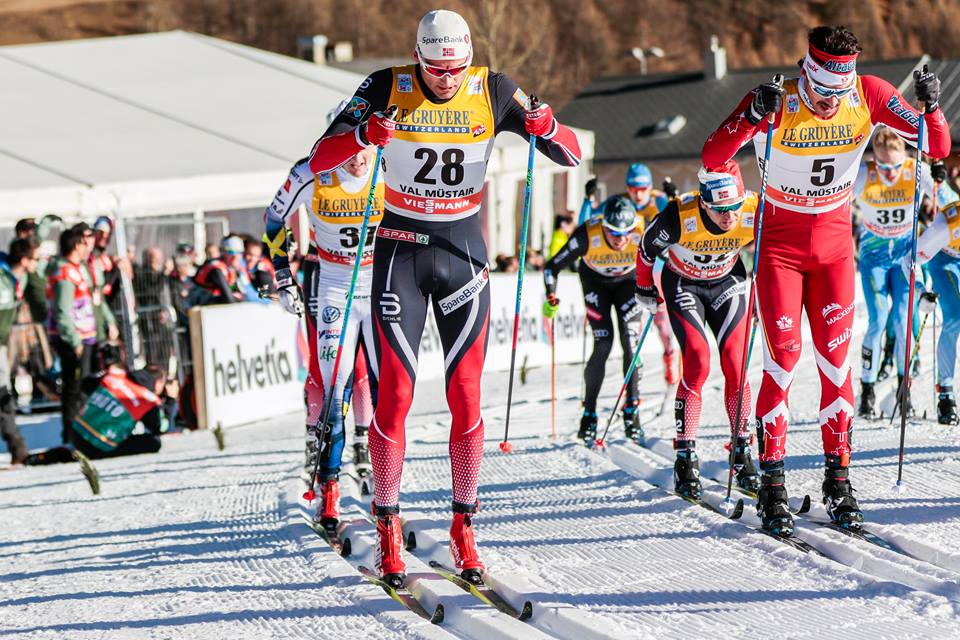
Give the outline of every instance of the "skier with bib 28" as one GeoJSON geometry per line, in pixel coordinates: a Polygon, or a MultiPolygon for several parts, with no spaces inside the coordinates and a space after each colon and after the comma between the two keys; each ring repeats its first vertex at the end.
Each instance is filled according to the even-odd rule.
{"type": "Polygon", "coordinates": [[[783,86],[766,82],[750,92],[705,143],[701,157],[705,166],[717,166],[731,159],[743,145],[753,141],[758,158],[764,157],[769,115],[775,116],[756,286],[765,347],[764,373],[757,400],[758,450],[763,479],[757,507],[764,529],[784,534],[793,533],[793,518],[788,508],[784,465],[788,412],[787,395],[801,351],[800,312],[806,309],[821,386],[819,419],[825,456],[824,501],[831,519],[843,527],[859,528],[864,517],[854,496],[848,476],[850,453],[849,435],[854,400],[847,354],[853,325],[854,263],[850,208],[853,187],[862,156],[875,126],[884,124],[910,144],[920,144],[924,152],[938,159],[950,153],[950,137],[947,122],[938,107],[939,81],[933,73],[914,71],[914,88],[918,99],[927,106],[922,117],[891,84],[877,77],[857,75],[855,63],[862,47],[846,27],[820,26],[811,30],[799,78],[788,79],[783,86]],[[925,118],[926,139],[918,141],[919,117],[925,118]]]}
{"type": "Polygon", "coordinates": [[[380,372],[379,391],[369,442],[375,485],[373,509],[377,526],[377,569],[387,582],[399,585],[405,580],[399,507],[400,482],[405,451],[405,423],[412,401],[418,354],[428,304],[432,304],[444,353],[446,393],[452,419],[449,448],[453,485],[450,551],[457,569],[469,580],[479,581],[484,568],[476,548],[473,526],[484,431],[480,410],[480,386],[489,320],[488,257],[478,214],[483,202],[486,168],[496,135],[507,130],[523,137],[537,136],[537,149],[561,165],[577,166],[581,159],[576,134],[556,121],[548,104],[533,106],[527,96],[506,76],[472,64],[473,48],[468,25],[460,15],[446,9],[427,12],[418,27],[413,64],[380,70],[367,78],[312,151],[307,162],[312,173],[329,172],[367,146],[383,146],[384,214],[374,246],[372,300],[380,372]],[[394,121],[383,113],[392,105],[397,107],[394,121]]]}

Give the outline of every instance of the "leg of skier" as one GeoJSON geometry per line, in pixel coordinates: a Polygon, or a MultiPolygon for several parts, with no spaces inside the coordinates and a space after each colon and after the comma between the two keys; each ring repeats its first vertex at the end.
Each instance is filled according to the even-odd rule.
{"type": "MultiPolygon", "coordinates": [[[[681,358],[676,349],[668,310],[665,304],[660,304],[654,317],[654,323],[663,346],[663,356],[664,378],[667,385],[677,385],[680,378],[680,362],[681,358]]],[[[655,261],[654,279],[658,286],[666,264],[661,258],[655,261]]]]}
{"type": "Polygon", "coordinates": [[[682,373],[676,392],[675,411],[676,435],[673,448],[677,451],[674,469],[675,492],[686,498],[699,499],[703,492],[699,478],[699,462],[695,449],[696,440],[702,409],[702,387],[708,376],[710,367],[710,347],[705,334],[705,302],[697,293],[693,282],[684,279],[667,267],[661,277],[661,290],[671,323],[673,332],[676,336],[683,356],[682,373]]]}
{"type": "Polygon", "coordinates": [[[871,419],[875,417],[876,405],[876,398],[874,386],[878,379],[885,335],[890,309],[888,282],[888,269],[874,264],[865,259],[861,259],[859,266],[861,281],[868,313],[868,327],[863,339],[861,378],[861,396],[858,415],[864,418],[871,419]]]}
{"type": "Polygon", "coordinates": [[[318,348],[317,328],[320,322],[319,279],[319,265],[311,260],[304,263],[304,283],[303,290],[309,359],[307,375],[304,387],[304,399],[306,410],[305,445],[305,456],[304,469],[309,476],[316,467],[316,458],[319,448],[319,435],[316,424],[321,420],[325,386],[320,367],[318,348]]]}
{"type": "MultiPolygon", "coordinates": [[[[367,436],[373,416],[374,406],[373,397],[374,375],[367,363],[366,338],[365,335],[357,347],[354,370],[353,383],[352,405],[355,425],[354,440],[354,464],[358,475],[363,479],[370,474],[370,462],[367,436]]],[[[370,320],[366,318],[363,324],[372,326],[370,320]]],[[[362,333],[366,334],[366,327],[362,327],[362,333]]]]}
{"type": "MultiPolygon", "coordinates": [[[[623,372],[625,376],[629,370],[639,336],[639,324],[641,308],[634,294],[635,285],[631,279],[617,284],[613,292],[614,300],[618,321],[617,329],[623,354],[623,372]]],[[[625,403],[623,409],[623,419],[626,438],[641,445],[645,442],[644,432],[640,423],[639,408],[640,403],[639,390],[639,381],[643,374],[636,368],[628,383],[625,403]]]]}
{"type": "Polygon", "coordinates": [[[585,292],[584,301],[587,319],[593,336],[593,349],[584,370],[585,390],[583,410],[578,437],[591,446],[596,438],[597,422],[597,401],[604,378],[606,363],[612,349],[614,330],[612,316],[613,299],[610,289],[602,283],[598,277],[592,277],[581,272],[581,284],[585,292]]]}
{"type": "Polygon", "coordinates": [[[819,421],[822,434],[825,459],[825,478],[823,484],[823,500],[829,515],[840,526],[856,529],[862,524],[863,515],[853,495],[848,472],[850,456],[849,433],[852,421],[854,400],[847,353],[853,325],[854,283],[852,254],[836,261],[835,256],[825,255],[821,268],[808,271],[803,291],[804,301],[814,345],[814,353],[820,376],[821,392],[819,421]]]}
{"type": "Polygon", "coordinates": [[[938,367],[936,384],[938,395],[938,420],[940,424],[954,425],[959,423],[953,386],[957,347],[957,342],[960,337],[960,261],[941,252],[928,263],[934,291],[938,294],[940,307],[943,315],[943,322],[936,347],[938,367]]]}
{"type": "MultiPolygon", "coordinates": [[[[903,381],[905,368],[904,358],[905,358],[907,322],[907,309],[909,302],[909,289],[912,283],[908,283],[898,260],[894,265],[889,268],[890,274],[891,313],[895,335],[895,349],[894,353],[898,377],[897,390],[901,387],[903,381]]],[[[900,410],[905,411],[907,416],[913,416],[913,408],[908,389],[904,389],[900,410]]],[[[910,329],[914,332],[912,344],[916,345],[916,329],[918,325],[916,321],[919,315],[915,304],[913,317],[915,321],[910,329]]],[[[918,302],[919,294],[914,297],[918,302]]]]}

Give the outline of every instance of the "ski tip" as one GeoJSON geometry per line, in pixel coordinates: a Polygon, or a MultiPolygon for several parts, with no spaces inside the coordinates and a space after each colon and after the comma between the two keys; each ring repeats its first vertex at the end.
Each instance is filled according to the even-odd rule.
{"type": "Polygon", "coordinates": [[[352,552],[352,544],[349,538],[344,538],[342,542],[340,555],[345,558],[351,556],[352,552]]]}
{"type": "Polygon", "coordinates": [[[524,601],[523,605],[519,613],[518,618],[521,621],[526,621],[530,619],[533,615],[533,605],[531,601],[524,601]]]}
{"type": "Polygon", "coordinates": [[[512,444],[508,441],[504,441],[500,442],[499,447],[502,452],[507,453],[512,452],[513,448],[512,444]]]}
{"type": "Polygon", "coordinates": [[[445,617],[444,606],[442,603],[438,603],[434,612],[429,621],[433,624],[438,625],[442,623],[445,617]]]}
{"type": "Polygon", "coordinates": [[[406,537],[405,547],[407,551],[414,551],[417,547],[417,543],[416,536],[414,531],[409,531],[406,537]]]}
{"type": "Polygon", "coordinates": [[[800,506],[796,513],[801,515],[809,512],[811,508],[811,498],[809,494],[805,494],[803,498],[800,506]]]}
{"type": "Polygon", "coordinates": [[[302,497],[309,502],[313,502],[316,498],[315,490],[311,489],[302,494],[302,497]]]}

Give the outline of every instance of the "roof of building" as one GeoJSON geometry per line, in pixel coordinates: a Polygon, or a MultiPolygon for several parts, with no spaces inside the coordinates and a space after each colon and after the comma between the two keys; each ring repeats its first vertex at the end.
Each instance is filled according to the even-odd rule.
{"type": "MultiPolygon", "coordinates": [[[[699,157],[703,143],[748,91],[779,73],[788,77],[797,75],[797,66],[733,70],[721,79],[708,78],[701,72],[602,77],[592,82],[563,109],[559,117],[566,124],[594,130],[596,134],[596,162],[624,162],[699,157]],[[685,118],[686,124],[671,134],[662,126],[677,115],[685,118]]],[[[885,61],[863,61],[858,64],[858,71],[863,74],[880,76],[905,91],[906,98],[913,98],[911,72],[924,58],[885,61]]],[[[933,61],[927,62],[941,77],[945,91],[941,101],[948,119],[960,110],[960,61],[933,61]]]]}

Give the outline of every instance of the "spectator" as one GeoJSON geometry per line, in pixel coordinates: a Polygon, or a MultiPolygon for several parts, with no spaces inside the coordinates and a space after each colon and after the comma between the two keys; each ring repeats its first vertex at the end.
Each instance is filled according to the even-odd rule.
{"type": "Polygon", "coordinates": [[[495,259],[495,271],[505,273],[516,273],[519,269],[519,259],[515,256],[508,256],[504,254],[498,254],[495,259]]]}
{"type": "Polygon", "coordinates": [[[249,278],[252,284],[257,291],[265,290],[275,294],[275,288],[273,284],[275,279],[275,274],[272,261],[263,256],[263,243],[259,240],[246,234],[243,238],[244,244],[244,261],[246,265],[249,278]]]}
{"type": "Polygon", "coordinates": [[[178,243],[173,260],[174,268],[169,277],[169,286],[171,297],[171,302],[177,315],[177,323],[180,327],[189,328],[189,322],[187,313],[191,307],[198,303],[203,304],[198,299],[198,294],[203,294],[204,290],[195,285],[194,278],[197,270],[194,262],[196,253],[192,245],[188,243],[178,243]]]}
{"type": "Polygon", "coordinates": [[[531,248],[526,249],[525,267],[527,271],[541,271],[544,269],[545,261],[541,252],[531,248]]]}
{"type": "Polygon", "coordinates": [[[576,227],[573,212],[569,211],[555,215],[554,230],[549,244],[548,257],[552,258],[567,242],[576,227]]]}
{"type": "Polygon", "coordinates": [[[18,220],[15,226],[15,233],[16,239],[21,239],[33,237],[36,238],[37,229],[37,225],[34,218],[23,218],[25,219],[18,220]]]}
{"type": "Polygon", "coordinates": [[[95,259],[94,255],[96,240],[96,234],[90,226],[81,222],[73,227],[82,237],[85,247],[85,264],[92,283],[92,288],[91,292],[96,322],[97,341],[116,340],[119,334],[114,316],[104,297],[104,288],[106,280],[102,262],[95,259]]]}
{"type": "Polygon", "coordinates": [[[28,454],[27,446],[16,424],[16,403],[12,388],[8,342],[21,300],[28,273],[36,268],[38,260],[38,247],[35,241],[28,235],[12,241],[7,261],[0,261],[0,431],[11,455],[11,463],[16,464],[22,463],[28,454]]]}
{"type": "Polygon", "coordinates": [[[168,289],[169,279],[165,273],[165,262],[162,250],[154,246],[144,250],[142,264],[134,266],[134,285],[138,323],[145,356],[148,362],[167,363],[173,351],[171,324],[173,320],[170,316],[169,308],[171,300],[168,289]]]}
{"type": "MultiPolygon", "coordinates": [[[[222,304],[242,302],[248,299],[250,286],[243,260],[244,245],[240,237],[231,235],[224,238],[221,243],[222,255],[208,259],[198,271],[195,277],[195,281],[197,285],[209,291],[213,296],[215,304],[222,304]]],[[[254,291],[254,300],[258,297],[254,291]]]]}
{"type": "Polygon", "coordinates": [[[94,247],[90,258],[91,264],[97,264],[103,275],[103,280],[101,287],[104,296],[112,309],[116,306],[121,286],[119,281],[121,273],[116,261],[108,252],[114,229],[114,222],[107,216],[99,216],[94,223],[93,230],[95,234],[94,247]]]}
{"type": "Polygon", "coordinates": [[[60,358],[62,373],[62,388],[61,393],[63,428],[62,437],[64,443],[70,443],[73,420],[79,410],[81,381],[90,374],[93,349],[97,339],[97,328],[93,297],[94,285],[86,266],[89,248],[84,239],[84,230],[78,225],[63,232],[60,237],[60,255],[50,264],[47,288],[50,309],[48,328],[56,351],[60,358]]]}
{"type": "MultiPolygon", "coordinates": [[[[90,396],[71,426],[75,448],[89,458],[97,459],[156,452],[161,448],[160,434],[170,429],[176,402],[167,395],[171,387],[167,385],[165,372],[161,366],[152,364],[143,369],[129,373],[119,365],[119,348],[115,363],[109,365],[106,371],[85,381],[84,386],[90,396]],[[138,423],[143,425],[147,433],[133,434],[138,423]]],[[[69,462],[73,459],[72,449],[63,446],[27,456],[23,464],[42,465],[69,462]]]]}
{"type": "Polygon", "coordinates": [[[205,247],[205,255],[207,260],[210,260],[221,257],[220,246],[215,243],[208,243],[205,247]]]}

